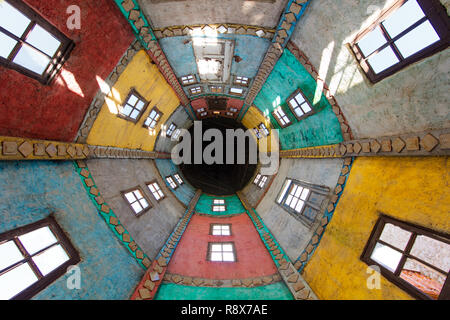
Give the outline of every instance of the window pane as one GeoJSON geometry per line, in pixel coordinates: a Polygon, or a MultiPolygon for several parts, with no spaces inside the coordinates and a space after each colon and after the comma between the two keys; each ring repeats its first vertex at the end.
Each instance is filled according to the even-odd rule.
{"type": "Polygon", "coordinates": [[[301,108],[303,109],[304,113],[308,113],[308,112],[312,111],[312,110],[308,103],[303,103],[305,104],[302,104],[301,108]]]}
{"type": "Polygon", "coordinates": [[[44,276],[48,274],[69,260],[69,257],[63,248],[59,245],[53,247],[34,257],[33,260],[36,264],[41,272],[44,276]]]}
{"type": "Polygon", "coordinates": [[[50,61],[48,57],[32,48],[26,45],[23,45],[14,59],[13,62],[22,66],[40,75],[45,71],[50,61]]]}
{"type": "Polygon", "coordinates": [[[400,275],[400,277],[411,284],[415,287],[429,296],[434,299],[438,299],[440,293],[442,289],[445,282],[446,276],[443,275],[413,259],[407,259],[404,267],[400,275]]]}
{"type": "Polygon", "coordinates": [[[57,242],[58,241],[52,232],[49,227],[45,227],[26,234],[19,237],[19,239],[27,251],[31,255],[57,242]]]}
{"type": "Polygon", "coordinates": [[[28,36],[26,42],[34,46],[53,58],[61,43],[51,34],[38,25],[35,26],[28,36]]]}
{"type": "Polygon", "coordinates": [[[291,184],[292,180],[287,180],[284,185],[281,193],[280,196],[277,201],[278,203],[282,203],[281,202],[283,199],[287,191],[291,184]]]}
{"type": "Polygon", "coordinates": [[[230,244],[223,244],[223,251],[226,252],[232,252],[233,250],[233,246],[230,244]]]}
{"type": "Polygon", "coordinates": [[[383,24],[389,34],[392,39],[410,26],[425,16],[421,8],[417,3],[416,0],[409,0],[385,20],[383,24]]]}
{"type": "Polygon", "coordinates": [[[143,101],[139,101],[136,106],[136,107],[138,110],[142,110],[143,106],[144,108],[145,103],[143,101]]]}
{"type": "Polygon", "coordinates": [[[305,114],[301,108],[300,107],[296,107],[298,108],[295,108],[295,112],[299,118],[300,117],[303,116],[305,114]]]}
{"type": "Polygon", "coordinates": [[[129,104],[133,106],[135,106],[137,101],[138,101],[138,98],[136,96],[132,95],[131,95],[127,102],[129,104]]]}
{"type": "Polygon", "coordinates": [[[28,264],[24,264],[0,276],[0,300],[7,300],[12,298],[19,293],[25,289],[30,286],[38,280],[36,276],[28,264]]]}
{"type": "Polygon", "coordinates": [[[446,272],[450,271],[450,245],[440,241],[422,235],[416,237],[414,244],[411,250],[411,255],[423,260],[440,269],[446,272]]]}
{"type": "Polygon", "coordinates": [[[373,55],[369,58],[368,57],[368,61],[375,73],[379,73],[399,62],[398,58],[397,57],[394,53],[391,47],[387,47],[378,53],[373,55]]]}
{"type": "Polygon", "coordinates": [[[389,247],[379,243],[377,243],[371,256],[371,259],[377,262],[381,265],[388,269],[392,272],[396,272],[395,271],[402,256],[403,255],[399,252],[389,247]]]}
{"type": "Polygon", "coordinates": [[[310,190],[305,188],[302,193],[301,197],[299,198],[302,200],[306,200],[308,196],[310,191],[308,191],[310,190]]]}
{"type": "Polygon", "coordinates": [[[223,255],[223,261],[227,262],[231,262],[235,261],[234,256],[235,255],[231,252],[227,253],[229,252],[224,252],[223,255]]]}
{"type": "Polygon", "coordinates": [[[300,200],[300,202],[299,200],[296,206],[295,209],[296,212],[300,213],[303,208],[304,204],[304,202],[300,200]]]}
{"type": "Polygon", "coordinates": [[[130,203],[132,203],[136,201],[137,201],[137,200],[133,193],[131,192],[126,194],[125,195],[125,196],[130,203]]]}
{"type": "Polygon", "coordinates": [[[2,270],[6,268],[23,259],[23,256],[13,241],[9,241],[5,243],[0,245],[0,270],[2,270]]]}
{"type": "Polygon", "coordinates": [[[121,112],[123,115],[128,116],[129,116],[132,110],[133,110],[132,107],[128,106],[130,105],[125,105],[121,112]]]}
{"type": "Polygon", "coordinates": [[[1,32],[0,33],[0,56],[6,59],[7,59],[17,43],[18,42],[14,40],[1,32]]]}
{"type": "Polygon", "coordinates": [[[365,36],[362,40],[358,42],[358,45],[361,51],[365,57],[366,57],[382,46],[382,45],[386,43],[386,39],[383,34],[380,28],[381,27],[378,27],[372,31],[365,36]]]}
{"type": "Polygon", "coordinates": [[[229,229],[226,229],[222,230],[222,235],[225,236],[229,236],[230,234],[230,230],[229,229]]]}
{"type": "Polygon", "coordinates": [[[148,202],[144,199],[140,199],[142,200],[139,200],[141,204],[144,209],[148,207],[148,202]]]}
{"type": "Polygon", "coordinates": [[[222,250],[222,245],[220,244],[212,244],[211,249],[214,252],[221,252],[222,250]]]}
{"type": "Polygon", "coordinates": [[[139,112],[138,110],[134,110],[130,116],[132,119],[137,119],[138,115],[139,117],[139,112]]]}
{"type": "Polygon", "coordinates": [[[212,252],[211,255],[211,261],[222,261],[222,253],[220,252],[212,252]]]}
{"type": "Polygon", "coordinates": [[[404,250],[410,238],[411,234],[411,232],[409,232],[399,227],[389,223],[387,223],[384,227],[382,233],[380,237],[380,241],[381,240],[392,245],[401,250],[404,250]]]}
{"type": "Polygon", "coordinates": [[[132,204],[132,207],[135,212],[136,213],[140,213],[143,209],[139,203],[140,202],[136,202],[132,204]]]}
{"type": "Polygon", "coordinates": [[[395,42],[396,45],[399,50],[404,58],[407,58],[434,43],[440,40],[438,35],[429,21],[426,21],[420,25],[395,42]]]}
{"type": "Polygon", "coordinates": [[[300,104],[304,102],[305,100],[302,94],[300,93],[298,93],[295,98],[296,101],[300,104]]]}
{"type": "Polygon", "coordinates": [[[6,2],[1,0],[0,5],[0,25],[4,28],[12,33],[18,37],[21,37],[28,26],[31,20],[29,19],[19,11],[6,2]]]}

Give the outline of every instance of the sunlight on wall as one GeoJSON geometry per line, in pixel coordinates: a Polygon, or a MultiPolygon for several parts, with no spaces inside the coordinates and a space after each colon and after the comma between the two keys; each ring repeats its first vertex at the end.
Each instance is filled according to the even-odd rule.
{"type": "Polygon", "coordinates": [[[55,82],[59,85],[64,86],[70,91],[78,95],[79,96],[84,98],[85,96],[80,86],[72,72],[71,72],[64,68],[62,68],[60,74],[56,79],[55,82]]]}

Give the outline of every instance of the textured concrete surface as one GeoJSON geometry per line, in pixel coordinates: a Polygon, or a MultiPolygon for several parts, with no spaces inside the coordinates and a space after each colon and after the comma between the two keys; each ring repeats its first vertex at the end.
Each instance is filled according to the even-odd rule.
{"type": "Polygon", "coordinates": [[[343,163],[343,159],[323,159],[319,160],[303,159],[282,159],[279,172],[266,195],[256,209],[266,225],[270,230],[292,261],[295,261],[308,243],[315,230],[315,224],[310,227],[292,217],[289,213],[276,203],[277,198],[287,177],[318,185],[326,186],[333,190],[337,183],[343,163]]]}
{"type": "Polygon", "coordinates": [[[153,160],[119,160],[115,159],[109,160],[91,160],[87,162],[88,166],[97,186],[105,200],[135,240],[148,256],[153,260],[172,232],[185,210],[182,205],[178,202],[167,188],[165,183],[159,178],[157,170],[154,164],[153,160]],[[137,218],[122,196],[121,191],[127,190],[135,187],[140,186],[144,192],[153,207],[142,215],[137,218]],[[151,182],[156,179],[166,196],[167,197],[158,203],[146,186],[146,182],[151,182]]]}
{"type": "MultiPolygon", "coordinates": [[[[446,128],[450,127],[450,114],[448,106],[448,94],[450,87],[448,77],[450,69],[448,49],[409,66],[395,74],[374,85],[368,83],[365,76],[359,71],[357,63],[346,44],[352,41],[356,35],[378,18],[381,10],[391,6],[396,0],[384,0],[362,1],[348,0],[336,1],[316,0],[311,3],[307,13],[299,24],[291,40],[304,51],[319,72],[319,77],[325,80],[336,98],[349,122],[356,138],[365,138],[416,132],[432,129],[446,128]]],[[[448,9],[449,2],[443,1],[448,9]]]]}
{"type": "Polygon", "coordinates": [[[139,0],[141,7],[152,22],[153,28],[160,28],[169,26],[216,23],[230,23],[262,26],[274,28],[278,24],[280,16],[288,0],[264,0],[260,1],[224,0],[193,0],[177,1],[139,0]]]}
{"type": "Polygon", "coordinates": [[[68,290],[66,283],[68,276],[63,276],[33,298],[42,300],[55,299],[59,300],[98,299],[128,299],[144,272],[132,257],[117,239],[99,215],[96,209],[88,197],[72,162],[58,162],[37,161],[33,162],[0,162],[0,191],[2,195],[0,202],[0,233],[24,226],[45,218],[51,213],[54,213],[55,219],[64,231],[80,255],[81,290],[68,290]]]}

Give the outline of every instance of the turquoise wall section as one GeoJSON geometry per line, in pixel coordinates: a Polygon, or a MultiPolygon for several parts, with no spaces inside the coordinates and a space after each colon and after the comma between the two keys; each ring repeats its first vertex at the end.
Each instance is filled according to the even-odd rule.
{"type": "Polygon", "coordinates": [[[213,196],[205,194],[202,194],[195,208],[195,212],[201,213],[219,216],[224,215],[229,215],[236,214],[245,213],[246,211],[237,195],[227,196],[213,196]],[[214,199],[225,199],[227,211],[223,212],[212,212],[212,205],[214,199]]]}
{"type": "Polygon", "coordinates": [[[68,290],[66,284],[67,276],[63,276],[38,294],[34,299],[56,299],[60,300],[71,299],[128,299],[143,275],[144,271],[116,238],[106,224],[98,214],[97,210],[89,199],[72,162],[56,162],[40,161],[24,162],[0,162],[0,233],[41,220],[51,213],[55,213],[55,219],[66,233],[74,246],[78,251],[82,260],[78,265],[81,270],[81,290],[68,290]]]}
{"type": "Polygon", "coordinates": [[[180,173],[178,169],[173,162],[169,159],[158,159],[154,161],[163,179],[167,186],[173,193],[184,205],[188,206],[191,200],[194,196],[196,190],[184,179],[184,183],[180,186],[177,189],[173,190],[166,181],[164,177],[177,173],[183,178],[182,174],[180,173]]]}
{"type": "Polygon", "coordinates": [[[271,285],[250,288],[240,287],[227,288],[205,287],[196,287],[180,285],[169,283],[163,283],[160,287],[155,300],[293,300],[292,295],[286,285],[282,281],[271,285]]]}
{"type": "Polygon", "coordinates": [[[331,105],[323,94],[319,95],[315,102],[317,84],[315,80],[291,52],[286,49],[274,68],[260,92],[253,103],[266,115],[270,117],[271,122],[276,129],[280,129],[280,137],[281,149],[285,150],[341,143],[343,139],[339,122],[335,114],[333,113],[331,105]],[[287,105],[287,100],[292,93],[300,88],[304,94],[311,103],[317,113],[305,119],[298,121],[287,105]],[[272,111],[280,105],[293,124],[283,130],[272,115],[272,111]]]}

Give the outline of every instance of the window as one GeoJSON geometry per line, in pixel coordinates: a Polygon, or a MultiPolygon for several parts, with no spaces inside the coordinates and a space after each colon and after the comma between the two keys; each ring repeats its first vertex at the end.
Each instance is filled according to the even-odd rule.
{"type": "Polygon", "coordinates": [[[310,226],[314,223],[317,216],[321,210],[322,203],[326,198],[329,192],[329,188],[314,185],[290,179],[287,179],[284,184],[281,192],[276,202],[283,207],[287,211],[296,218],[310,226]]]}
{"type": "Polygon", "coordinates": [[[201,109],[197,109],[197,113],[201,113],[205,112],[205,108],[199,108],[201,109]]]}
{"type": "Polygon", "coordinates": [[[179,185],[182,185],[184,182],[180,176],[179,174],[174,174],[174,178],[175,178],[179,185]]]}
{"type": "Polygon", "coordinates": [[[261,134],[259,130],[257,129],[259,128],[253,128],[253,130],[257,138],[257,139],[261,139],[261,134]]]}
{"type": "Polygon", "coordinates": [[[210,234],[214,236],[231,236],[231,224],[211,224],[210,229],[210,234]]]}
{"type": "Polygon", "coordinates": [[[221,199],[215,199],[213,200],[212,211],[215,212],[225,212],[226,210],[225,200],[221,199]]]}
{"type": "Polygon", "coordinates": [[[291,122],[281,107],[280,105],[278,108],[277,108],[273,111],[273,115],[281,127],[284,128],[290,125],[291,123],[291,122]]]}
{"type": "Polygon", "coordinates": [[[171,176],[167,176],[169,177],[166,177],[166,181],[168,184],[172,189],[176,189],[178,186],[175,182],[171,176]]]}
{"type": "Polygon", "coordinates": [[[446,10],[439,0],[408,0],[407,2],[399,1],[392,7],[382,14],[380,18],[370,27],[358,35],[351,46],[359,63],[371,82],[375,83],[403,68],[407,65],[424,58],[448,47],[449,24],[446,10]]]}
{"type": "Polygon", "coordinates": [[[245,77],[237,76],[235,78],[234,84],[244,86],[248,86],[249,82],[249,78],[245,77]]]}
{"type": "Polygon", "coordinates": [[[169,137],[169,139],[177,128],[177,126],[173,123],[171,123],[166,131],[166,137],[169,137]]]}
{"type": "Polygon", "coordinates": [[[206,117],[208,114],[208,112],[204,112],[199,115],[202,117],[206,117]]]}
{"type": "Polygon", "coordinates": [[[148,183],[147,185],[150,191],[156,200],[159,201],[163,200],[165,197],[165,196],[158,183],[156,181],[154,182],[148,183]]]}
{"type": "Polygon", "coordinates": [[[144,194],[140,187],[136,187],[127,191],[122,192],[122,194],[124,198],[125,199],[136,216],[140,216],[141,215],[151,208],[149,202],[144,195],[144,194]]]}
{"type": "Polygon", "coordinates": [[[16,0],[0,1],[0,65],[13,69],[25,75],[38,80],[44,84],[50,84],[53,79],[69,56],[74,46],[73,42],[51,24],[44,19],[36,12],[22,1],[16,0]]]}
{"type": "Polygon", "coordinates": [[[221,86],[210,86],[210,91],[213,93],[223,93],[223,87],[221,86]]]}
{"type": "Polygon", "coordinates": [[[181,77],[181,81],[184,86],[193,84],[197,82],[195,76],[193,75],[189,75],[181,77]]]}
{"type": "Polygon", "coordinates": [[[231,243],[209,243],[208,246],[208,261],[217,262],[235,262],[236,260],[235,250],[234,243],[229,242],[231,243]]]}
{"type": "Polygon", "coordinates": [[[66,273],[68,267],[76,264],[80,261],[80,257],[53,217],[50,217],[30,225],[13,230],[0,235],[0,300],[18,299],[22,300],[29,299],[53,282],[66,273]]]}
{"type": "Polygon", "coordinates": [[[260,133],[262,133],[265,137],[269,136],[270,132],[269,131],[265,125],[266,124],[262,123],[259,125],[259,129],[260,133]]]}
{"type": "Polygon", "coordinates": [[[450,283],[448,278],[450,266],[450,235],[442,234],[429,229],[414,225],[381,215],[377,222],[363,253],[361,259],[369,265],[379,265],[382,275],[395,284],[415,297],[421,299],[450,299],[450,283]]]}
{"type": "Polygon", "coordinates": [[[202,92],[202,87],[198,86],[199,87],[190,88],[190,93],[193,95],[201,94],[202,92]]]}
{"type": "Polygon", "coordinates": [[[253,183],[258,186],[258,187],[262,189],[265,185],[268,179],[268,177],[266,176],[262,176],[261,174],[257,174],[253,183]]]}
{"type": "Polygon", "coordinates": [[[125,119],[136,123],[145,111],[148,105],[148,103],[136,90],[132,89],[128,96],[123,105],[119,107],[119,116],[125,119]]]}
{"type": "Polygon", "coordinates": [[[230,109],[229,107],[229,111],[234,113],[238,112],[238,109],[236,108],[231,107],[230,109]]]}
{"type": "Polygon", "coordinates": [[[243,89],[239,88],[237,88],[231,87],[229,93],[233,95],[235,95],[242,96],[244,91],[243,89]]]}
{"type": "Polygon", "coordinates": [[[181,129],[176,129],[172,135],[172,137],[171,137],[173,141],[178,141],[181,134],[181,129]]]}
{"type": "Polygon", "coordinates": [[[144,123],[144,127],[146,127],[150,129],[155,129],[157,125],[159,120],[161,120],[163,114],[162,114],[155,106],[151,111],[148,117],[144,123]]]}
{"type": "Polygon", "coordinates": [[[314,113],[314,111],[300,90],[297,90],[288,100],[288,104],[291,110],[298,120],[300,120],[314,113]]]}

